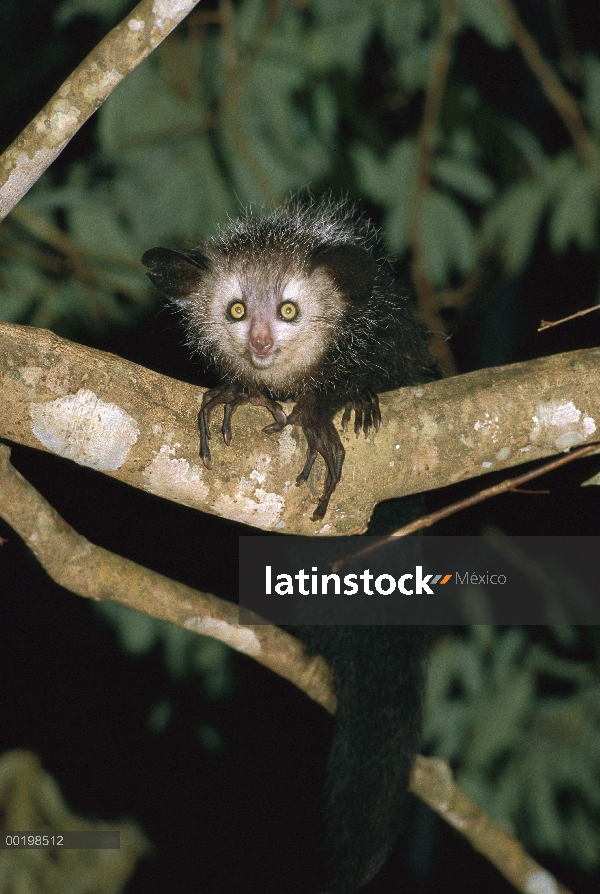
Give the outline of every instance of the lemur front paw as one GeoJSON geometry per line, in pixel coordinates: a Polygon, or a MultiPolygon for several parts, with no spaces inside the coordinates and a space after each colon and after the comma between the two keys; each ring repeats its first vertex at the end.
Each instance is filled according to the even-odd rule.
{"type": "Polygon", "coordinates": [[[204,395],[201,408],[198,417],[198,421],[200,436],[200,455],[206,468],[211,468],[211,456],[208,443],[210,439],[210,425],[213,413],[219,405],[224,404],[224,415],[221,430],[225,444],[229,446],[232,440],[231,423],[232,416],[238,407],[249,403],[256,406],[263,406],[269,410],[276,421],[263,429],[267,434],[282,430],[288,421],[286,415],[280,404],[261,392],[255,391],[246,391],[235,385],[223,385],[208,391],[204,395]]]}
{"type": "Polygon", "coordinates": [[[381,415],[378,398],[377,394],[370,391],[365,391],[347,402],[341,422],[343,431],[346,432],[351,418],[352,410],[355,414],[355,418],[354,431],[357,438],[363,430],[366,438],[368,436],[372,426],[378,431],[381,423],[381,415]]]}

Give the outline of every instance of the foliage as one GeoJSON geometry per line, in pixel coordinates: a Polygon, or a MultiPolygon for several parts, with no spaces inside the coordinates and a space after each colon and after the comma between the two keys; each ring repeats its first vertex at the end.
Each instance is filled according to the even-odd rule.
{"type": "MultiPolygon", "coordinates": [[[[135,323],[150,297],[138,259],[146,248],[159,243],[189,244],[207,236],[241,204],[271,202],[309,183],[316,193],[331,186],[379,208],[389,252],[401,257],[408,251],[418,154],[416,109],[422,108],[438,34],[441,0],[366,0],[360,3],[318,0],[309,3],[243,0],[233,5],[199,7],[171,38],[117,88],[95,117],[92,150],[45,175],[0,232],[0,248],[5,258],[0,280],[0,317],[67,331],[135,323]],[[45,227],[65,238],[49,240],[45,227]]],[[[437,127],[429,190],[424,197],[421,240],[424,265],[433,287],[440,290],[461,281],[475,269],[484,252],[498,252],[510,276],[524,270],[543,225],[552,251],[560,253],[573,244],[587,252],[596,249],[599,172],[596,157],[584,159],[576,146],[564,146],[552,154],[542,147],[533,131],[487,105],[477,83],[461,75],[459,39],[437,127]]],[[[459,0],[458,36],[475,33],[488,53],[508,53],[513,36],[495,0],[459,0]]],[[[600,138],[600,58],[589,53],[583,61],[583,109],[594,154],[600,138]]],[[[82,15],[96,15],[107,25],[132,7],[121,0],[64,0],[55,17],[60,28],[82,15]]]]}
{"type": "MultiPolygon", "coordinates": [[[[430,660],[426,706],[425,739],[433,752],[450,760],[456,769],[458,783],[501,824],[509,826],[527,844],[542,852],[560,853],[588,870],[600,864],[600,681],[586,664],[554,654],[547,646],[533,641],[525,628],[495,628],[481,625],[472,627],[469,638],[440,641],[430,660]]],[[[568,643],[577,637],[572,628],[558,632],[568,643]]]]}

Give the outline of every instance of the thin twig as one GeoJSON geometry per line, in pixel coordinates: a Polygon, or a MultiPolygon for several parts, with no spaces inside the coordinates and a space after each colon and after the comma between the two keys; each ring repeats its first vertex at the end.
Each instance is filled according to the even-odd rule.
{"type": "Polygon", "coordinates": [[[594,143],[585,127],[578,103],[564,86],[542,54],[536,42],[520,20],[518,13],[511,0],[496,0],[504,15],[513,37],[526,62],[538,80],[546,97],[556,110],[570,134],[585,164],[596,166],[597,162],[597,155],[594,143]]]}
{"type": "Polygon", "coordinates": [[[559,66],[566,77],[573,82],[582,83],[582,69],[570,22],[565,0],[548,0],[554,36],[560,52],[559,66]]]}
{"type": "MultiPolygon", "coordinates": [[[[129,268],[139,272],[143,271],[143,266],[139,260],[123,255],[110,254],[102,250],[101,245],[91,249],[86,249],[77,244],[68,234],[60,229],[48,219],[43,217],[25,204],[21,203],[13,211],[10,219],[11,223],[17,222],[34,236],[66,256],[71,262],[74,268],[86,258],[91,258],[129,268]]],[[[8,221],[1,226],[8,227],[8,221]]]]}
{"type": "Polygon", "coordinates": [[[596,310],[600,309],[600,305],[595,305],[593,306],[582,310],[564,318],[554,321],[549,321],[541,320],[540,326],[539,326],[537,331],[540,332],[552,327],[585,315],[596,310]]]}
{"type": "Polygon", "coordinates": [[[251,69],[263,53],[265,49],[272,32],[277,24],[283,5],[283,0],[269,0],[268,4],[257,32],[251,45],[246,52],[243,61],[243,71],[242,78],[246,79],[251,69]]]}
{"type": "MultiPolygon", "coordinates": [[[[419,303],[419,314],[430,330],[435,333],[444,333],[445,328],[437,309],[434,290],[425,268],[423,253],[423,229],[425,202],[430,183],[431,169],[435,147],[437,126],[451,61],[455,40],[459,29],[458,0],[444,0],[440,15],[438,33],[433,49],[422,120],[417,135],[417,159],[410,213],[410,246],[412,254],[412,276],[419,303]]],[[[446,338],[436,338],[432,344],[432,353],[436,356],[445,375],[456,375],[456,366],[446,338]]]]}
{"type": "Polygon", "coordinates": [[[281,198],[273,187],[245,133],[242,121],[242,88],[240,64],[235,35],[235,11],[231,0],[221,0],[223,35],[223,69],[226,83],[223,102],[224,116],[236,150],[247,166],[261,192],[270,203],[277,204],[281,198]]]}

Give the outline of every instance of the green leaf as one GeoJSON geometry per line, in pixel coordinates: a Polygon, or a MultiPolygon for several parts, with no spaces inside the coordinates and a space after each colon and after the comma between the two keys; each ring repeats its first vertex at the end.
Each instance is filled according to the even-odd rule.
{"type": "Polygon", "coordinates": [[[386,43],[394,50],[412,50],[419,41],[431,15],[431,4],[424,3],[423,0],[376,0],[376,5],[378,17],[386,43]]]}
{"type": "Polygon", "coordinates": [[[551,212],[549,224],[549,241],[553,250],[560,253],[565,252],[571,242],[576,242],[583,251],[590,251],[597,243],[598,194],[593,170],[579,166],[564,180],[551,212]]]}
{"type": "Polygon", "coordinates": [[[588,811],[576,806],[572,813],[567,840],[567,848],[576,859],[579,864],[584,870],[591,871],[597,867],[600,862],[600,824],[592,819],[588,811]]]}
{"type": "Polygon", "coordinates": [[[352,148],[351,153],[356,169],[358,183],[361,190],[372,199],[386,208],[383,230],[387,246],[394,254],[399,255],[405,251],[408,245],[408,232],[414,173],[416,158],[416,146],[414,138],[408,137],[396,143],[385,160],[380,160],[371,149],[361,144],[357,144],[352,148]]]}
{"type": "Polygon", "coordinates": [[[447,285],[452,272],[457,271],[463,276],[468,274],[474,266],[476,257],[476,247],[475,230],[470,220],[460,205],[450,197],[435,190],[430,190],[425,197],[423,228],[423,243],[422,248],[426,270],[434,286],[439,288],[447,285]]]}
{"type": "Polygon", "coordinates": [[[524,631],[520,627],[507,628],[497,640],[493,654],[492,675],[495,684],[500,688],[504,688],[508,680],[510,680],[517,671],[519,666],[522,662],[522,656],[526,641],[524,631]]]}
{"type": "Polygon", "coordinates": [[[215,159],[213,151],[207,137],[199,137],[192,140],[147,146],[128,153],[116,173],[112,186],[113,200],[120,214],[125,217],[139,251],[165,240],[186,243],[194,242],[211,234],[219,223],[223,223],[232,208],[231,197],[215,159]]]}
{"type": "Polygon", "coordinates": [[[200,94],[186,102],[174,92],[151,60],[147,59],[133,70],[115,89],[98,111],[98,135],[101,149],[105,156],[118,162],[127,152],[159,143],[173,143],[184,138],[200,135],[208,113],[208,107],[200,94]]]}
{"type": "Polygon", "coordinates": [[[328,137],[337,126],[337,103],[330,88],[320,83],[316,89],[306,56],[293,41],[288,45],[285,28],[279,29],[269,42],[265,51],[252,67],[243,83],[241,101],[236,107],[232,116],[223,116],[218,129],[219,147],[233,176],[235,193],[244,201],[263,201],[265,179],[270,190],[283,195],[309,182],[325,178],[330,171],[333,155],[328,145],[328,137]],[[309,87],[317,117],[317,133],[312,120],[298,104],[296,95],[309,87]],[[325,133],[318,133],[318,127],[326,129],[325,133]]]}
{"type": "MultiPolygon", "coordinates": [[[[474,137],[472,130],[458,125],[452,132],[448,141],[448,147],[453,156],[459,158],[464,161],[477,159],[480,155],[480,149],[474,137]]],[[[468,91],[464,90],[462,94],[463,99],[468,98],[468,91]]],[[[475,103],[479,102],[475,97],[475,103]]]]}
{"type": "Polygon", "coordinates": [[[585,107],[589,121],[598,139],[600,139],[600,58],[596,55],[590,52],[585,55],[582,62],[584,78],[585,107]]]}
{"type": "Polygon", "coordinates": [[[323,141],[328,142],[332,140],[337,130],[339,110],[336,98],[333,92],[327,84],[323,83],[318,83],[314,88],[312,95],[312,106],[317,134],[323,141]]]}
{"type": "Polygon", "coordinates": [[[474,732],[469,747],[468,760],[473,762],[476,767],[489,768],[510,749],[521,734],[523,725],[534,705],[535,689],[535,679],[532,674],[521,671],[512,673],[507,679],[507,685],[494,687],[493,693],[486,693],[479,703],[473,702],[473,711],[482,713],[485,717],[485,723],[481,722],[475,724],[474,732]]]}
{"type": "Polygon", "coordinates": [[[428,84],[432,50],[434,45],[434,40],[430,39],[419,43],[399,55],[395,68],[397,76],[404,89],[411,92],[424,88],[428,84]]]}
{"type": "Polygon", "coordinates": [[[161,629],[161,623],[131,608],[117,603],[105,602],[99,608],[102,614],[116,627],[120,643],[125,652],[136,655],[145,654],[153,648],[159,637],[161,629]]]}
{"type": "MultiPolygon", "coordinates": [[[[337,69],[342,69],[350,74],[357,74],[362,64],[365,49],[373,31],[374,19],[367,6],[341,4],[340,16],[335,21],[310,30],[307,34],[304,42],[303,51],[310,66],[315,73],[324,73],[337,69]]],[[[298,53],[298,47],[290,47],[290,53],[298,53]]]]}
{"type": "Polygon", "coordinates": [[[236,6],[234,19],[236,39],[238,46],[248,46],[255,39],[265,17],[266,7],[264,0],[244,0],[244,2],[236,6]]]}
{"type": "Polygon", "coordinates": [[[410,137],[395,143],[385,159],[379,159],[371,149],[363,144],[355,144],[350,151],[355,165],[360,188],[372,199],[390,209],[395,209],[400,202],[407,208],[410,198],[416,158],[416,147],[414,138],[410,137]]]}
{"type": "Polygon", "coordinates": [[[74,18],[81,16],[95,16],[107,20],[115,20],[119,14],[132,6],[130,0],[64,0],[54,12],[54,21],[57,26],[63,27],[74,18]]]}
{"type": "Polygon", "coordinates": [[[488,43],[499,49],[505,49],[512,44],[512,36],[504,15],[494,0],[461,0],[459,7],[461,17],[466,25],[470,26],[481,34],[488,43]]]}
{"type": "Polygon", "coordinates": [[[538,846],[545,850],[549,850],[560,853],[562,846],[562,825],[557,805],[557,801],[553,787],[546,773],[546,755],[539,748],[537,754],[531,756],[529,763],[531,773],[525,801],[527,809],[534,827],[538,846]]]}
{"type": "Polygon", "coordinates": [[[350,154],[354,164],[358,188],[365,195],[382,205],[390,197],[386,187],[386,179],[387,165],[385,161],[379,158],[375,152],[367,145],[360,143],[355,143],[350,149],[350,154]]]}
{"type": "Polygon", "coordinates": [[[135,246],[131,242],[130,236],[119,217],[114,202],[109,201],[111,196],[107,195],[104,202],[100,196],[91,195],[81,201],[72,203],[68,212],[69,231],[72,237],[79,246],[91,253],[98,252],[104,255],[113,255],[117,258],[128,254],[135,256],[135,246]]]}
{"type": "Polygon", "coordinates": [[[536,179],[519,182],[510,187],[500,199],[493,204],[485,216],[482,229],[482,240],[485,245],[500,243],[503,258],[507,271],[511,275],[518,273],[525,267],[534,245],[541,219],[550,198],[549,182],[541,177],[536,179]]]}
{"type": "Polygon", "coordinates": [[[25,319],[35,303],[43,299],[46,294],[46,279],[38,268],[19,260],[8,260],[3,262],[2,269],[0,292],[0,319],[7,322],[19,322],[25,319]]]}
{"type": "Polygon", "coordinates": [[[204,749],[210,753],[217,753],[223,749],[224,745],[224,741],[223,737],[216,727],[208,722],[203,722],[199,727],[197,733],[199,742],[204,749]]]}
{"type": "Polygon", "coordinates": [[[489,202],[495,193],[495,184],[489,176],[476,167],[474,163],[469,163],[465,159],[449,156],[438,156],[434,161],[432,168],[433,175],[444,185],[473,201],[483,204],[489,202]]]}

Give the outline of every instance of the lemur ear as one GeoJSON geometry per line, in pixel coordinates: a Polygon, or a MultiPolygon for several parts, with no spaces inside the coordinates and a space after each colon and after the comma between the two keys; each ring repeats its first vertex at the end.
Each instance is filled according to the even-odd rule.
{"type": "Polygon", "coordinates": [[[377,268],[374,260],[370,252],[362,247],[350,244],[345,244],[334,246],[324,246],[317,249],[311,260],[311,272],[324,268],[339,288],[352,298],[366,298],[371,295],[377,268]]]}
{"type": "Polygon", "coordinates": [[[200,283],[206,273],[210,268],[210,261],[206,254],[198,249],[184,252],[168,248],[158,247],[149,250],[142,256],[142,262],[148,269],[147,275],[160,292],[168,299],[181,307],[186,307],[192,294],[197,290],[200,283]]]}

